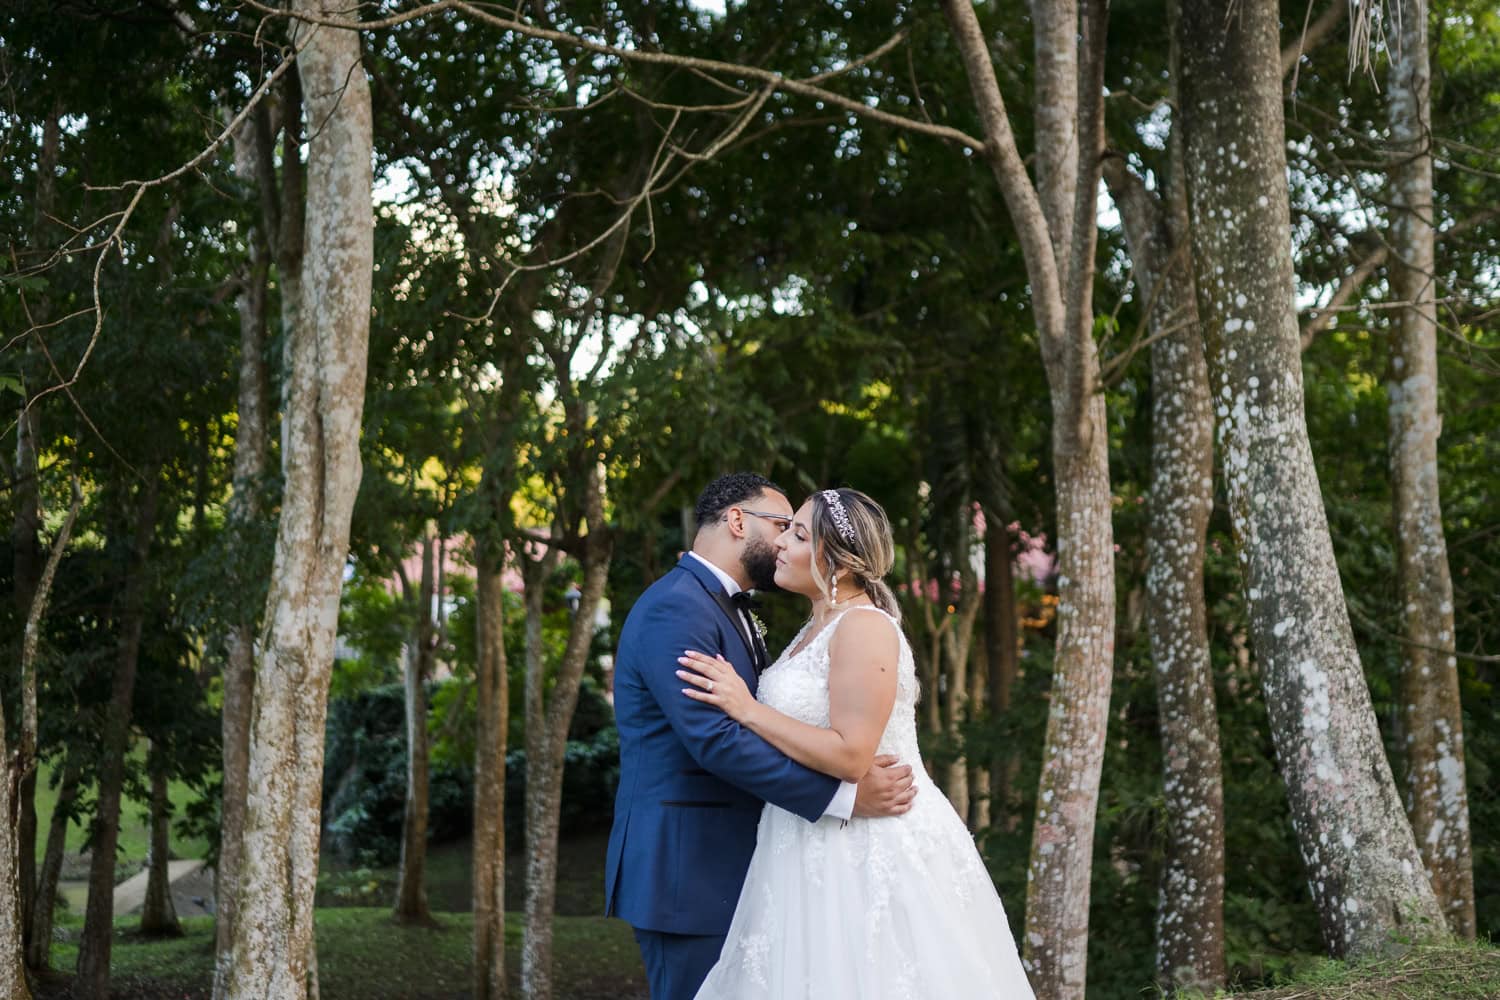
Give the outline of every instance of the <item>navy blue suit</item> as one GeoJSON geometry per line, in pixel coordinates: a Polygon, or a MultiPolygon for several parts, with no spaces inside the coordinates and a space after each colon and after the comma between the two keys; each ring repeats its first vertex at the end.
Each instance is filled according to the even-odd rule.
{"type": "Polygon", "coordinates": [[[708,566],[688,555],[676,567],[648,589],[632,608],[622,629],[615,665],[615,708],[620,740],[621,772],[606,867],[606,912],[635,926],[651,979],[653,1000],[690,1000],[718,955],[730,924],[754,847],[762,802],[769,801],[813,822],[823,815],[839,786],[838,780],[797,764],[718,709],[683,696],[677,659],[687,649],[726,656],[754,693],[758,685],[749,640],[716,597],[725,591],[708,566]]]}

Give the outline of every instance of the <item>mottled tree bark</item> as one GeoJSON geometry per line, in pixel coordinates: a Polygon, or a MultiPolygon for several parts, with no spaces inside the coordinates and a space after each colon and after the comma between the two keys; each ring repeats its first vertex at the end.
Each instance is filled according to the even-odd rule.
{"type": "Polygon", "coordinates": [[[1092,336],[1092,293],[1097,232],[1095,208],[1103,143],[1103,57],[1108,0],[1084,0],[1034,12],[1038,127],[1061,121],[1069,131],[1046,141],[1038,134],[1036,186],[1031,183],[1016,145],[985,40],[970,0],[944,0],[944,7],[984,128],[987,155],[1023,251],[1051,397],[1053,469],[1056,477],[1059,572],[1058,633],[1051,700],[1028,877],[1024,961],[1036,993],[1043,1000],[1082,1000],[1085,988],[1093,836],[1108,719],[1115,628],[1114,565],[1106,417],[1096,345],[1092,336]]]}
{"type": "Polygon", "coordinates": [[[81,767],[77,759],[70,755],[65,765],[48,832],[43,862],[38,874],[36,893],[31,920],[31,934],[27,944],[26,965],[37,970],[49,968],[58,888],[65,851],[67,829],[80,786],[81,767]]]}
{"type": "MultiPolygon", "coordinates": [[[[235,172],[242,180],[255,185],[261,210],[261,222],[247,234],[247,259],[237,303],[240,323],[239,381],[232,494],[228,514],[230,530],[243,533],[260,514],[259,482],[266,472],[270,435],[270,398],[268,289],[272,240],[283,211],[278,207],[274,166],[271,159],[272,133],[268,111],[262,102],[251,119],[235,136],[235,172]]],[[[213,993],[215,1000],[224,1000],[232,950],[243,845],[243,826],[248,793],[250,715],[253,702],[255,624],[253,617],[233,624],[225,638],[225,660],[223,666],[221,844],[216,872],[215,939],[216,954],[213,993]]],[[[295,133],[295,124],[288,121],[288,135],[295,133]]],[[[300,107],[292,107],[288,113],[300,115],[300,107]]]]}
{"type": "MultiPolygon", "coordinates": [[[[565,745],[594,631],[594,618],[603,594],[611,556],[611,542],[605,518],[602,474],[598,466],[590,462],[581,487],[587,532],[577,538],[583,577],[577,611],[574,615],[563,657],[558,665],[550,699],[545,696],[546,666],[541,641],[542,592],[550,569],[547,563],[526,562],[527,653],[525,699],[527,768],[526,795],[526,871],[525,930],[521,953],[521,989],[526,1000],[549,1000],[552,996],[552,937],[556,887],[557,849],[565,745]]],[[[578,439],[583,439],[587,425],[575,413],[574,427],[578,439]]]]}
{"type": "Polygon", "coordinates": [[[168,794],[168,777],[161,749],[154,742],[149,750],[147,765],[151,782],[150,805],[150,841],[147,861],[148,879],[139,928],[143,936],[166,937],[180,936],[182,932],[171,894],[169,865],[171,804],[168,794]]]}
{"type": "Polygon", "coordinates": [[[1436,447],[1439,436],[1435,235],[1427,4],[1421,0],[1396,0],[1387,98],[1391,133],[1390,292],[1404,307],[1394,315],[1388,380],[1390,455],[1396,544],[1404,633],[1401,698],[1406,757],[1406,805],[1427,873],[1451,929],[1472,940],[1476,930],[1463,727],[1455,649],[1453,595],[1441,509],[1436,447]]]}
{"type": "Polygon", "coordinates": [[[6,766],[0,777],[0,1000],[31,1000],[26,971],[19,878],[16,830],[11,821],[14,812],[16,791],[8,765],[11,757],[9,742],[5,730],[3,703],[0,703],[0,759],[6,766]]]}
{"type": "Polygon", "coordinates": [[[1291,253],[1276,6],[1268,0],[1184,0],[1178,31],[1181,59],[1180,88],[1198,308],[1205,335],[1231,513],[1274,741],[1312,894],[1328,947],[1337,956],[1378,953],[1399,928],[1422,934],[1421,921],[1440,926],[1441,914],[1396,792],[1350,628],[1306,427],[1291,253]]]}
{"type": "Polygon", "coordinates": [[[506,863],[504,813],[505,774],[509,711],[508,671],[503,636],[504,614],[503,565],[498,553],[481,546],[476,554],[478,617],[476,662],[477,684],[477,719],[473,859],[473,905],[474,921],[472,990],[473,1000],[501,1000],[506,994],[505,961],[505,887],[506,863]]]}
{"type": "MultiPolygon", "coordinates": [[[[317,870],[324,732],[342,573],[347,557],[350,518],[361,474],[359,438],[367,363],[373,257],[371,185],[372,125],[368,82],[360,62],[360,42],[353,31],[297,23],[293,30],[310,133],[306,185],[306,236],[300,304],[291,338],[291,362],[282,458],[285,485],[264,624],[257,653],[248,783],[254,791],[245,813],[242,870],[226,996],[231,1000],[302,1000],[312,992],[313,906],[317,870]]],[[[294,13],[335,14],[340,9],[335,0],[299,0],[294,13]]]]}
{"type": "Polygon", "coordinates": [[[1213,505],[1213,418],[1208,376],[1186,243],[1188,235],[1179,128],[1171,138],[1172,178],[1169,201],[1163,204],[1118,158],[1106,162],[1105,175],[1120,211],[1135,273],[1148,304],[1152,349],[1152,473],[1147,544],[1147,614],[1162,737],[1167,844],[1157,916],[1157,977],[1167,990],[1194,988],[1210,993],[1224,984],[1224,830],[1222,769],[1204,590],[1204,559],[1208,523],[1213,505]]]}
{"type": "Polygon", "coordinates": [[[407,747],[407,780],[404,801],[399,876],[394,916],[399,923],[428,924],[432,922],[425,889],[425,873],[429,804],[429,756],[426,685],[432,671],[437,633],[433,612],[435,568],[437,542],[434,531],[430,529],[424,535],[421,548],[422,567],[416,594],[406,594],[415,612],[413,632],[406,649],[404,683],[407,747]]]}
{"type": "Polygon", "coordinates": [[[113,895],[120,812],[126,758],[130,751],[131,707],[144,622],[146,587],[146,563],[154,533],[161,477],[158,467],[144,470],[145,481],[135,498],[137,517],[118,614],[119,633],[116,665],[101,735],[102,756],[98,773],[94,828],[92,840],[88,899],[78,959],[76,987],[95,1000],[106,1000],[109,994],[109,970],[113,925],[113,895]]]}

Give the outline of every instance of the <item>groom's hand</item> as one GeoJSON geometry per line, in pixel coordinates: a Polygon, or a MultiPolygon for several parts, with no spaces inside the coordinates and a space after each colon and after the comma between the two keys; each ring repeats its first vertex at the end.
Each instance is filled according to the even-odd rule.
{"type": "Polygon", "coordinates": [[[908,811],[917,792],[910,766],[901,764],[898,757],[889,754],[875,757],[872,767],[858,783],[853,815],[860,817],[874,818],[898,816],[908,811]]]}

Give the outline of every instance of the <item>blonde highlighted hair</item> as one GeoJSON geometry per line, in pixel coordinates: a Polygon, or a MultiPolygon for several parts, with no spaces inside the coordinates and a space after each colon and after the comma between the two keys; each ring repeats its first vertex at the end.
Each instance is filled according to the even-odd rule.
{"type": "Polygon", "coordinates": [[[893,592],[884,579],[894,567],[895,549],[892,528],[883,507],[859,490],[842,488],[814,493],[810,499],[812,503],[809,531],[813,553],[813,578],[823,595],[833,603],[836,580],[840,573],[847,572],[846,586],[851,582],[870,597],[875,606],[900,620],[900,609],[893,592]]]}

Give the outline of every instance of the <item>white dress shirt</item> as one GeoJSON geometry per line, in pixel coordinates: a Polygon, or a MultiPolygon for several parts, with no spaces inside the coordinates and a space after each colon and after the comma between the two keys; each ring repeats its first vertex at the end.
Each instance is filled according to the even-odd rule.
{"type": "MultiPolygon", "coordinates": [[[[823,816],[831,816],[846,821],[852,817],[858,784],[846,781],[841,783],[825,811],[823,816]]],[[[743,589],[734,578],[710,561],[695,552],[689,551],[688,555],[696,559],[708,568],[720,582],[728,596],[732,597],[743,589]]],[[[745,615],[740,615],[740,626],[752,648],[754,647],[753,638],[746,630],[754,626],[745,615]]]]}

